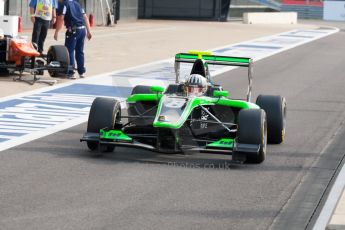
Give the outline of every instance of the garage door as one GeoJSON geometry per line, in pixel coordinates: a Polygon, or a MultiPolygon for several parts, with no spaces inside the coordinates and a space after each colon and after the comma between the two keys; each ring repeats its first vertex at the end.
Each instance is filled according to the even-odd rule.
{"type": "Polygon", "coordinates": [[[172,18],[170,17],[179,18],[210,18],[214,17],[215,7],[215,0],[152,0],[152,17],[167,17],[172,18]]]}

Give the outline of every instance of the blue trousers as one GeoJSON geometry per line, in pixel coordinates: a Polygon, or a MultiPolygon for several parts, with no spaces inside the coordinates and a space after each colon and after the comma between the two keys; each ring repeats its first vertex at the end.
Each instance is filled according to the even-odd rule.
{"type": "MultiPolygon", "coordinates": [[[[69,53],[70,59],[70,64],[75,70],[75,61],[76,59],[78,73],[81,74],[85,73],[86,71],[84,64],[84,44],[86,33],[86,32],[85,28],[81,29],[76,29],[75,33],[68,31],[66,33],[65,41],[65,45],[67,48],[69,53]]],[[[74,70],[70,70],[68,74],[74,74],[74,70]]]]}

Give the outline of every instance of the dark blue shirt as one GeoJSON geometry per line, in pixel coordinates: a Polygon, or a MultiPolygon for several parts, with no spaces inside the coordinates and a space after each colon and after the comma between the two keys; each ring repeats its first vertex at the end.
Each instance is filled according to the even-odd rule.
{"type": "Polygon", "coordinates": [[[64,5],[64,1],[62,4],[59,0],[58,2],[58,6],[56,10],[56,12],[57,16],[61,16],[63,11],[64,5]]]}
{"type": "Polygon", "coordinates": [[[64,15],[64,21],[66,28],[70,28],[75,26],[79,27],[84,25],[84,19],[83,17],[85,13],[84,9],[80,6],[79,2],[75,0],[66,0],[62,3],[59,2],[59,6],[57,12],[58,15],[64,15]]]}

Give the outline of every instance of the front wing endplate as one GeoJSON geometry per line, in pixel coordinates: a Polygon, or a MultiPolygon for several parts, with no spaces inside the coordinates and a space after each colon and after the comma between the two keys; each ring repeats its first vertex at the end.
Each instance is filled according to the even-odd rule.
{"type": "Polygon", "coordinates": [[[123,133],[122,131],[118,130],[107,130],[101,129],[100,132],[100,139],[102,140],[115,141],[115,142],[119,141],[128,142],[132,142],[132,138],[123,133]]]}
{"type": "Polygon", "coordinates": [[[206,146],[208,148],[219,148],[232,149],[233,147],[234,140],[232,139],[227,138],[223,138],[219,140],[211,143],[206,146]]]}

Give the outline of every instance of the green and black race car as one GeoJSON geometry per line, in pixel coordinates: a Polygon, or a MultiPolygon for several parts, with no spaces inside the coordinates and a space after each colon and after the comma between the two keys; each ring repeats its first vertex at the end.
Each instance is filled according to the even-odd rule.
{"type": "Polygon", "coordinates": [[[92,104],[87,127],[87,131],[80,141],[86,141],[88,148],[97,155],[107,152],[112,152],[116,146],[122,146],[146,149],[163,153],[180,153],[205,152],[232,155],[232,160],[237,162],[254,163],[260,163],[265,160],[267,143],[281,144],[284,140],[286,121],[286,102],[283,97],[274,95],[259,95],[255,103],[250,102],[252,86],[252,62],[251,58],[220,56],[216,56],[208,52],[190,51],[192,52],[176,54],[175,59],[176,82],[169,85],[165,88],[160,86],[147,86],[139,85],[133,88],[132,93],[127,99],[127,115],[122,115],[121,107],[119,100],[108,98],[96,98],[92,104]],[[249,80],[247,96],[246,100],[228,99],[228,92],[223,90],[221,86],[213,84],[208,65],[221,65],[247,67],[249,80]],[[192,63],[191,77],[185,82],[180,81],[180,63],[192,63]]]}

